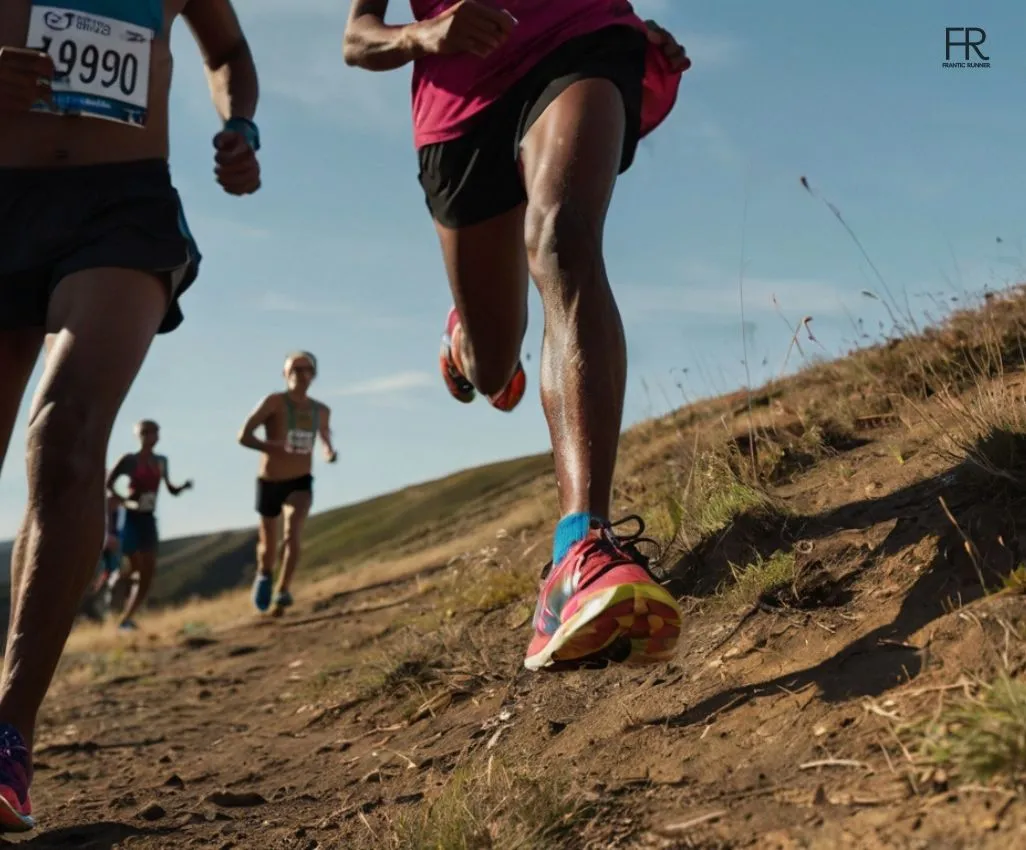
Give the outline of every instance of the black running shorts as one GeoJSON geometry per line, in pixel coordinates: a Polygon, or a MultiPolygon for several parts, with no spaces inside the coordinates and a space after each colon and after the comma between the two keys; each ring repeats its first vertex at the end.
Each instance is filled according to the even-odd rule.
{"type": "Polygon", "coordinates": [[[630,26],[615,25],[567,41],[548,54],[500,98],[477,115],[470,130],[458,138],[425,146],[418,150],[420,183],[425,193],[427,206],[435,220],[446,227],[457,228],[475,224],[510,211],[527,200],[518,164],[520,146],[524,136],[549,105],[572,84],[584,79],[601,78],[611,80],[621,91],[627,118],[620,173],[631,166],[640,136],[642,96],[647,42],[644,33],[630,26]]]}
{"type": "Polygon", "coordinates": [[[295,492],[308,492],[312,494],[313,479],[312,475],[308,474],[296,478],[278,481],[272,481],[258,478],[256,489],[256,508],[258,513],[265,518],[274,518],[279,516],[285,503],[291,494],[295,492]]]}
{"type": "Polygon", "coordinates": [[[104,267],[126,268],[153,273],[167,284],[170,305],[158,332],[165,333],[175,329],[184,319],[177,301],[196,278],[201,255],[189,231],[178,194],[172,184],[167,162],[159,158],[129,162],[60,168],[0,168],[0,331],[45,327],[50,296],[61,281],[73,273],[104,267]]]}

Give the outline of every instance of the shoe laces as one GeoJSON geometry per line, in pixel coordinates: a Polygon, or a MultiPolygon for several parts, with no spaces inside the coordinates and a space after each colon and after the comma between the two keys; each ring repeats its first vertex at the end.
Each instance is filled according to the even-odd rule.
{"type": "MultiPolygon", "coordinates": [[[[650,559],[638,547],[638,543],[647,543],[660,550],[660,544],[652,538],[644,535],[645,523],[641,516],[634,514],[629,514],[616,521],[608,522],[592,519],[591,528],[599,531],[599,536],[595,539],[600,546],[625,556],[643,568],[652,578],[657,580],[650,567],[650,562],[659,558],[650,559]],[[636,523],[636,530],[628,533],[618,533],[616,529],[629,523],[636,523]]],[[[554,567],[554,563],[550,559],[542,569],[542,581],[546,578],[554,567]]]]}
{"type": "Polygon", "coordinates": [[[645,523],[641,516],[636,514],[630,514],[610,523],[598,524],[600,536],[604,543],[611,546],[619,552],[627,555],[646,570],[655,579],[649,564],[653,561],[658,561],[661,553],[661,547],[657,540],[645,535],[645,523]],[[637,546],[642,543],[648,544],[656,549],[659,554],[652,558],[644,554],[637,546]],[[636,523],[636,529],[629,533],[618,533],[614,530],[629,523],[636,523]]]}

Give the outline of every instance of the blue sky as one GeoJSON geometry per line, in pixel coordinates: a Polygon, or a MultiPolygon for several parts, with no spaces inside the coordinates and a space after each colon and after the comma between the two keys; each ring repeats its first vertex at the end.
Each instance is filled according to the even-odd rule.
{"type": "MultiPolygon", "coordinates": [[[[770,4],[716,0],[652,0],[635,6],[675,32],[694,58],[671,118],[641,146],[635,165],[618,186],[608,226],[607,262],[629,334],[628,424],[700,395],[734,389],[744,382],[738,290],[742,228],[747,203],[744,288],[753,383],[778,371],[790,338],[772,298],[792,321],[811,314],[818,340],[832,353],[847,349],[853,337],[845,308],[874,328],[884,313],[859,290],[878,286],[869,267],[828,210],[800,188],[800,175],[838,206],[893,289],[906,291],[916,308],[931,306],[916,293],[961,293],[1022,278],[1026,120],[1020,105],[1026,70],[1026,11],[1019,0],[832,3],[784,0],[770,4]],[[991,69],[944,70],[944,29],[949,26],[982,26],[991,69]]],[[[322,370],[312,392],[331,406],[341,463],[315,466],[315,510],[335,506],[482,462],[545,449],[549,442],[536,390],[542,314],[535,296],[527,341],[529,396],[516,412],[505,416],[481,401],[465,408],[447,397],[435,370],[441,324],[450,301],[435,238],[418,186],[409,122],[409,69],[378,75],[344,67],[339,50],[347,5],[343,0],[248,0],[238,6],[261,72],[264,189],[245,200],[223,195],[213,182],[210,139],[218,127],[188,28],[179,21],[173,39],[176,64],[172,100],[172,168],[204,258],[201,278],[183,300],[186,322],[177,332],[157,340],[114,429],[110,460],[133,448],[132,423],[143,416],[159,420],[174,480],[193,477],[197,487],[177,500],[163,494],[159,514],[164,536],[252,524],[257,454],[235,445],[237,428],[264,393],[280,388],[283,355],[299,346],[317,353],[322,370]]],[[[0,539],[14,534],[26,496],[22,459],[26,400],[0,485],[0,539]]],[[[393,1],[390,20],[403,21],[407,5],[393,1]]]]}

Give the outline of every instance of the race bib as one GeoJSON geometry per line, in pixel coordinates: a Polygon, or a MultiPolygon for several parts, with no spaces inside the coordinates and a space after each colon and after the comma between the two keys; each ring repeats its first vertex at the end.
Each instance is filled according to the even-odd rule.
{"type": "Polygon", "coordinates": [[[138,506],[138,510],[142,512],[152,512],[155,510],[157,495],[155,492],[145,492],[138,495],[136,501],[138,506]]]}
{"type": "Polygon", "coordinates": [[[37,103],[36,111],[101,118],[134,126],[144,127],[147,118],[150,65],[153,40],[162,24],[162,3],[145,0],[68,0],[58,5],[33,5],[26,46],[46,51],[52,58],[56,69],[52,87],[52,104],[37,103]]]}
{"type": "Polygon", "coordinates": [[[302,454],[308,454],[312,453],[315,439],[315,433],[307,431],[292,430],[287,433],[286,440],[286,450],[293,453],[302,454]]]}

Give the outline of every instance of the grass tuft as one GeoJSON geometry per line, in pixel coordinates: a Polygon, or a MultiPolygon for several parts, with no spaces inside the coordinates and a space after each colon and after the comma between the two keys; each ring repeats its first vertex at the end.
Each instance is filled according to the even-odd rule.
{"type": "Polygon", "coordinates": [[[481,848],[507,848],[513,850],[546,850],[563,845],[590,814],[590,809],[575,799],[562,780],[543,775],[537,776],[511,771],[490,759],[486,765],[477,764],[457,768],[437,798],[396,819],[393,825],[392,846],[398,850],[477,850],[481,848]]]}
{"type": "Polygon", "coordinates": [[[722,590],[722,597],[726,603],[734,607],[754,605],[757,601],[774,595],[785,589],[793,588],[796,577],[796,562],[794,553],[777,551],[766,559],[757,555],[755,560],[746,566],[740,567],[730,564],[733,582],[722,590]]]}
{"type": "Polygon", "coordinates": [[[913,728],[918,740],[918,753],[928,763],[952,768],[954,774],[964,780],[990,781],[1001,779],[1017,785],[1026,780],[1026,684],[1003,674],[991,683],[982,685],[977,694],[963,697],[947,706],[934,719],[913,728]]]}

